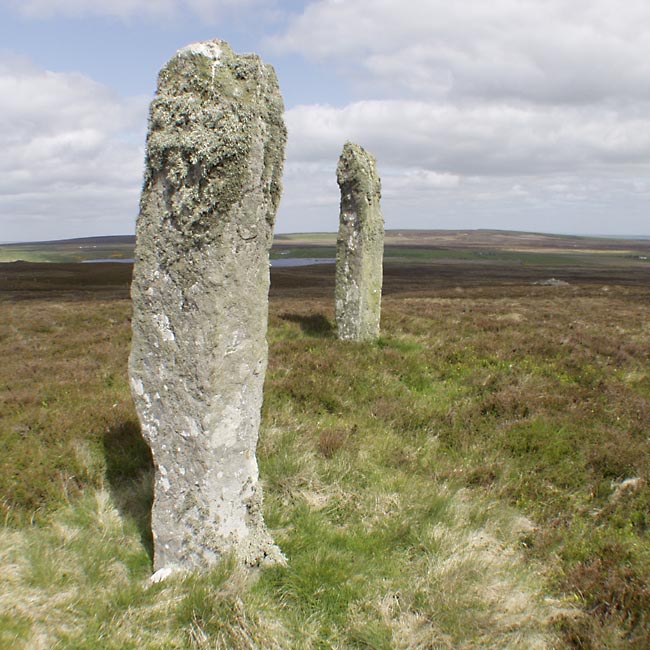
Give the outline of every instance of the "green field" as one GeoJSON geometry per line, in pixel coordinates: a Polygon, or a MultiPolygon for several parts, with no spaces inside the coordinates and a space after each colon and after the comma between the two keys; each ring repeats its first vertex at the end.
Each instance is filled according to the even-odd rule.
{"type": "Polygon", "coordinates": [[[101,259],[112,259],[116,260],[133,258],[134,238],[126,236],[115,236],[44,242],[0,245],[0,262],[24,261],[29,262],[70,263],[101,259]]]}
{"type": "MultiPolygon", "coordinates": [[[[648,263],[650,259],[650,241],[580,237],[494,231],[398,231],[388,230],[386,235],[384,256],[387,262],[404,263],[466,260],[504,262],[515,264],[570,265],[593,266],[648,263]]],[[[100,260],[126,260],[134,258],[134,236],[115,236],[20,244],[0,245],[0,263],[19,261],[32,262],[71,263],[100,260]]],[[[336,233],[331,233],[277,234],[271,252],[271,259],[290,258],[336,258],[336,233]]]]}
{"type": "Polygon", "coordinates": [[[577,251],[574,240],[538,239],[522,247],[524,236],[482,235],[482,241],[447,236],[443,250],[405,244],[386,260],[381,338],[375,343],[353,345],[336,340],[333,310],[334,265],[272,269],[269,329],[269,360],[258,455],[265,494],[265,518],[289,564],[248,574],[229,559],[212,572],[150,585],[152,467],[129,395],[126,368],[130,339],[129,264],[0,264],[0,508],[0,648],[301,648],[382,649],[575,648],[614,649],[650,647],[650,437],[650,274],[643,243],[587,242],[577,251]],[[550,277],[564,280],[560,287],[536,284],[550,277]]]}

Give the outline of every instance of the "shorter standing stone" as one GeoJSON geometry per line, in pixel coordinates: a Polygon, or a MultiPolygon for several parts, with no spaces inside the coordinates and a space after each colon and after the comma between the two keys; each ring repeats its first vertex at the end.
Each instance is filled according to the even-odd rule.
{"type": "Polygon", "coordinates": [[[341,340],[360,341],[375,340],[379,335],[383,270],[384,222],[380,206],[381,186],[374,158],[359,145],[347,142],[344,146],[337,168],[337,180],[341,192],[340,219],[337,246],[335,301],[338,336],[341,340]]]}

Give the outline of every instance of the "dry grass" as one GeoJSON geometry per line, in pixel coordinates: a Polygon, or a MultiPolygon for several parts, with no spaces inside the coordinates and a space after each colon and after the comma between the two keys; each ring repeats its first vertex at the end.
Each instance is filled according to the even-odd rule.
{"type": "Polygon", "coordinates": [[[108,492],[91,490],[75,505],[60,509],[49,518],[47,527],[1,530],[2,570],[0,574],[0,643],[6,648],[121,648],[280,648],[282,626],[271,618],[263,618],[264,605],[253,601],[245,605],[241,597],[248,589],[249,578],[230,561],[200,580],[192,576],[176,578],[163,585],[150,585],[150,563],[136,530],[126,522],[114,505],[108,492]]]}

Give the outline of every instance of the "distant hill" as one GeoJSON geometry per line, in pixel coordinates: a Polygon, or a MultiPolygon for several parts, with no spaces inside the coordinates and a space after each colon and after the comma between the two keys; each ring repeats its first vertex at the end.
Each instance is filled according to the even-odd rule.
{"type": "MultiPolygon", "coordinates": [[[[387,248],[398,247],[435,250],[502,251],[581,251],[596,252],[600,251],[621,252],[645,250],[650,252],[650,239],[564,235],[483,229],[475,230],[385,230],[385,244],[387,248]]],[[[336,233],[291,233],[289,234],[275,234],[274,247],[280,250],[300,246],[314,247],[323,246],[336,246],[336,233]]]]}
{"type": "MultiPolygon", "coordinates": [[[[496,251],[554,253],[552,252],[595,253],[605,252],[645,256],[650,256],[650,239],[562,235],[480,229],[476,230],[387,230],[385,235],[386,257],[401,257],[404,250],[439,252],[444,251],[467,251],[477,254],[482,251],[491,254],[496,251]]],[[[116,235],[0,245],[0,262],[11,262],[21,260],[32,262],[57,262],[64,263],[105,260],[110,261],[130,260],[134,257],[135,235],[116,235]]],[[[282,233],[275,236],[272,256],[307,257],[332,257],[335,253],[336,233],[282,233]]]]}
{"type": "Polygon", "coordinates": [[[19,243],[0,245],[0,262],[11,262],[20,260],[32,262],[57,262],[61,263],[90,261],[99,259],[116,260],[123,260],[132,258],[136,238],[132,235],[118,235],[115,236],[89,237],[50,241],[19,243]]]}
{"type": "Polygon", "coordinates": [[[7,247],[45,246],[69,246],[67,245],[88,246],[98,245],[105,246],[118,246],[127,245],[134,246],[135,242],[135,235],[113,235],[109,236],[88,237],[56,240],[50,240],[31,242],[1,244],[2,248],[7,247]]]}

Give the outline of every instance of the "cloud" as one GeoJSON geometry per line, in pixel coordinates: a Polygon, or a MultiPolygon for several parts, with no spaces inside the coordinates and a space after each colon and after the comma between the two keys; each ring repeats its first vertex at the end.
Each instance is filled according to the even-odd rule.
{"type": "MultiPolygon", "coordinates": [[[[329,104],[296,104],[286,112],[290,143],[277,231],[336,230],[339,196],[335,178],[336,164],[345,140],[358,142],[376,156],[382,181],[384,210],[388,227],[505,227],[563,232],[647,232],[650,164],[650,5],[646,0],[575,0],[464,0],[413,0],[407,5],[391,0],[313,0],[287,18],[287,12],[301,4],[271,0],[118,0],[102,3],[91,0],[0,0],[0,4],[33,18],[99,16],[166,19],[187,15],[210,22],[230,11],[257,34],[271,25],[283,27],[266,42],[280,54],[294,54],[322,64],[307,81],[301,76],[309,66],[292,68],[292,57],[281,57],[281,69],[293,98],[315,84],[332,93],[329,104]],[[334,105],[345,83],[349,100],[334,105]],[[326,66],[326,79],[317,75],[326,66]]],[[[46,229],[87,234],[132,231],[141,179],[147,99],[126,99],[82,75],[53,73],[8,57],[0,58],[0,201],[4,240],[11,237],[5,223],[18,232],[20,223],[33,223],[34,237],[42,238],[46,229]]]]}
{"type": "Polygon", "coordinates": [[[147,98],[123,99],[104,86],[82,75],[56,73],[34,67],[28,60],[13,57],[0,58],[0,113],[4,116],[0,128],[0,211],[3,215],[3,240],[9,240],[28,230],[31,239],[41,239],[60,232],[96,234],[133,231],[142,173],[147,98]]]}
{"type": "Polygon", "coordinates": [[[429,102],[402,100],[375,100],[355,102],[341,108],[317,105],[298,106],[288,111],[289,153],[292,158],[314,162],[338,157],[343,143],[350,139],[367,147],[385,166],[415,168],[441,174],[494,176],[584,171],[609,166],[635,166],[650,161],[650,103],[646,112],[614,110],[607,107],[561,106],[550,107],[531,104],[481,104],[429,102]]]}
{"type": "MultiPolygon", "coordinates": [[[[647,234],[647,209],[650,199],[650,184],[644,175],[635,176],[602,174],[579,175],[567,173],[525,176],[456,176],[428,177],[428,171],[385,167],[379,159],[378,165],[382,183],[382,209],[388,229],[453,229],[494,228],[534,232],[630,235],[647,234]]],[[[338,224],[340,195],[335,179],[336,159],[330,167],[318,164],[290,163],[291,171],[285,177],[285,190],[276,227],[277,232],[336,231],[338,224]]]]}
{"type": "Polygon", "coordinates": [[[0,0],[0,4],[5,4],[24,16],[31,18],[50,18],[55,16],[78,17],[93,15],[98,16],[109,16],[124,19],[139,17],[172,18],[184,11],[190,11],[204,20],[215,21],[225,10],[238,9],[245,6],[263,3],[266,0],[111,0],[107,2],[99,2],[95,0],[0,0]]]}
{"type": "Polygon", "coordinates": [[[626,110],[605,105],[539,105],[528,103],[508,103],[444,102],[393,99],[354,102],[342,107],[303,104],[286,112],[289,135],[288,156],[290,173],[285,176],[285,196],[278,225],[286,230],[336,230],[339,193],[335,183],[335,166],[346,139],[361,144],[375,156],[382,181],[382,202],[388,227],[457,228],[494,227],[555,232],[642,233],[647,231],[648,172],[650,157],[650,105],[637,105],[626,110]]]}
{"type": "Polygon", "coordinates": [[[298,53],[313,60],[330,62],[350,74],[361,91],[372,88],[390,96],[406,92],[418,97],[445,98],[477,97],[559,103],[584,103],[624,97],[650,97],[650,60],[647,55],[650,50],[650,5],[644,0],[591,0],[587,2],[567,2],[563,0],[509,0],[450,2],[446,0],[412,0],[407,6],[394,0],[317,0],[291,19],[284,31],[270,40],[278,51],[298,53]]]}
{"type": "Polygon", "coordinates": [[[461,177],[454,174],[433,172],[425,169],[409,169],[407,168],[399,173],[389,177],[388,192],[386,188],[387,185],[385,177],[383,194],[384,198],[389,197],[403,197],[405,192],[411,194],[416,192],[434,190],[436,191],[456,188],[460,185],[461,177]]]}
{"type": "Polygon", "coordinates": [[[650,153],[650,5],[645,0],[570,2],[563,0],[469,0],[454,3],[443,0],[413,0],[407,6],[394,0],[315,0],[290,18],[281,32],[268,39],[268,45],[280,54],[296,54],[334,70],[346,83],[350,100],[344,105],[301,105],[288,110],[289,158],[294,165],[306,164],[301,182],[319,194],[318,177],[308,170],[336,160],[346,139],[357,142],[375,154],[382,179],[384,212],[390,227],[507,227],[564,232],[647,232],[645,213],[650,153]]]}

